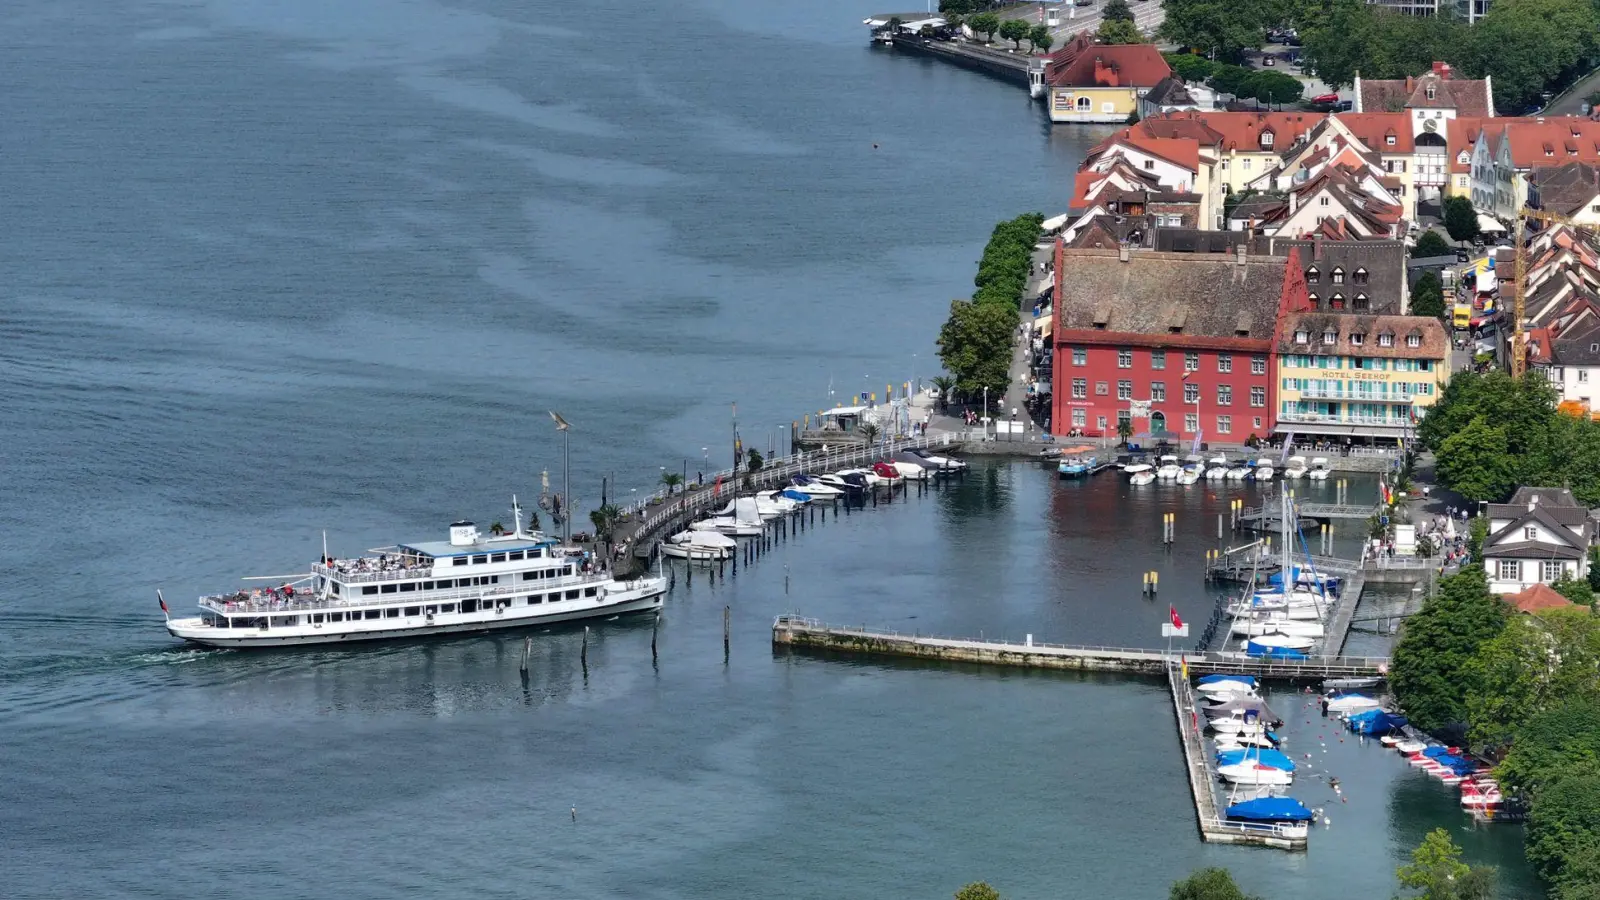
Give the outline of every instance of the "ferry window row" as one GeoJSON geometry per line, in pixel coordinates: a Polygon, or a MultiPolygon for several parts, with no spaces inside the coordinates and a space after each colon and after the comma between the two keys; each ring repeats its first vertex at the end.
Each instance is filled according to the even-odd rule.
{"type": "Polygon", "coordinates": [[[427,590],[461,588],[495,584],[499,584],[499,576],[477,576],[457,579],[447,579],[435,581],[407,582],[377,586],[366,586],[362,588],[362,594],[369,595],[380,593],[389,594],[400,592],[413,592],[419,590],[427,590]]]}
{"type": "Polygon", "coordinates": [[[525,551],[521,550],[489,554],[451,557],[451,565],[458,566],[473,564],[502,563],[510,561],[520,561],[526,559],[536,559],[545,557],[542,547],[525,551]]]}
{"type": "MultiPolygon", "coordinates": [[[[527,606],[598,597],[599,591],[596,586],[527,596],[481,601],[476,600],[421,606],[395,607],[310,614],[310,624],[337,623],[396,618],[457,612],[466,613],[515,606],[527,606]]],[[[266,619],[255,617],[238,617],[233,619],[221,618],[216,623],[222,627],[259,627],[268,623],[266,619]]],[[[301,615],[270,616],[270,625],[276,627],[291,627],[304,623],[301,615]]]]}

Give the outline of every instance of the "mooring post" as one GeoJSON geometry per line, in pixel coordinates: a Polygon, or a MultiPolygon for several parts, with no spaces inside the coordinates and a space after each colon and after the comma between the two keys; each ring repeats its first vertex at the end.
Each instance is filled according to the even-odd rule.
{"type": "Polygon", "coordinates": [[[731,606],[725,605],[723,613],[723,633],[724,659],[725,665],[728,664],[730,651],[730,630],[731,606]]]}
{"type": "Polygon", "coordinates": [[[1219,542],[1223,540],[1224,535],[1223,528],[1223,514],[1219,513],[1217,519],[1217,538],[1219,542]]]}
{"type": "Polygon", "coordinates": [[[525,644],[521,658],[520,671],[524,673],[528,671],[532,645],[532,638],[528,636],[525,640],[525,644]]]}
{"type": "Polygon", "coordinates": [[[580,660],[585,673],[587,673],[587,649],[589,638],[590,627],[585,624],[584,628],[580,653],[580,660]]]}
{"type": "Polygon", "coordinates": [[[652,630],[652,638],[651,642],[652,662],[656,662],[658,658],[657,644],[657,640],[661,615],[659,610],[655,612],[652,630]]]}

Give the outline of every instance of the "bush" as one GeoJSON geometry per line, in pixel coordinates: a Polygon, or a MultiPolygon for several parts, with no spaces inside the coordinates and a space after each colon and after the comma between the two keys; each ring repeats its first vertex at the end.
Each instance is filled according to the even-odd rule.
{"type": "Polygon", "coordinates": [[[1434,231],[1428,230],[1421,235],[1411,253],[1414,258],[1424,258],[1453,255],[1454,250],[1445,238],[1434,231]]]}
{"type": "Polygon", "coordinates": [[[1204,57],[1189,53],[1167,53],[1164,57],[1175,74],[1186,82],[1201,82],[1211,77],[1217,66],[1214,62],[1204,57]]]}

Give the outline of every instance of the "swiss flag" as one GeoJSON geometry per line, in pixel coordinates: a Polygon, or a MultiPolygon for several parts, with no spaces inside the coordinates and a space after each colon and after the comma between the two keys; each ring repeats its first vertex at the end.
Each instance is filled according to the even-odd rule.
{"type": "Polygon", "coordinates": [[[1173,627],[1182,629],[1183,623],[1175,609],[1176,608],[1169,605],[1169,611],[1171,620],[1173,627]]]}

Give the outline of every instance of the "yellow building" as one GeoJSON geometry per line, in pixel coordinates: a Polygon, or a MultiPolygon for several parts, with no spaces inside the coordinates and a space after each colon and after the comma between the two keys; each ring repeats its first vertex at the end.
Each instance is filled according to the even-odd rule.
{"type": "Polygon", "coordinates": [[[1048,104],[1051,121],[1057,123],[1126,123],[1138,107],[1139,99],[1158,83],[1171,74],[1170,68],[1155,46],[1146,44],[1116,45],[1097,45],[1086,31],[1059,50],[1046,61],[1043,79],[1048,89],[1048,104]]]}
{"type": "Polygon", "coordinates": [[[1415,424],[1438,399],[1450,375],[1450,343],[1442,323],[1428,316],[1365,316],[1307,312],[1287,314],[1279,326],[1277,341],[1277,432],[1355,439],[1359,442],[1390,441],[1411,437],[1415,424]]]}

